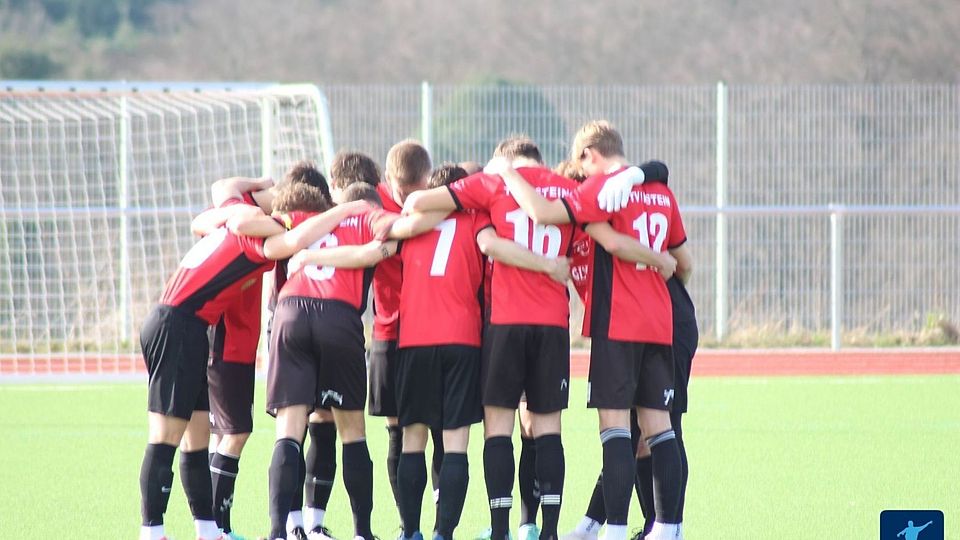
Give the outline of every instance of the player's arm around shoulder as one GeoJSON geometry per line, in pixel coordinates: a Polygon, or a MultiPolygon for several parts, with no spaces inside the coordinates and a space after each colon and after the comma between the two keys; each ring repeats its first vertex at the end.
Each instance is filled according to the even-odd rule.
{"type": "Polygon", "coordinates": [[[297,252],[290,260],[288,264],[289,273],[294,273],[304,266],[308,265],[327,266],[354,269],[374,266],[381,261],[396,254],[399,242],[393,241],[383,242],[375,240],[362,245],[352,246],[343,246],[315,249],[308,249],[297,252]]]}
{"type": "Polygon", "coordinates": [[[388,228],[378,224],[374,226],[374,230],[383,229],[383,231],[376,234],[378,238],[388,238],[394,240],[399,240],[411,238],[425,233],[432,230],[445,220],[450,213],[451,212],[447,210],[416,212],[407,215],[387,217],[382,219],[390,220],[388,228]]]}
{"type": "Polygon", "coordinates": [[[229,226],[230,219],[250,219],[264,214],[259,207],[245,204],[232,204],[230,205],[210,208],[197,215],[191,222],[191,230],[194,235],[201,236],[205,236],[214,230],[225,225],[229,226]]]}
{"type": "Polygon", "coordinates": [[[499,237],[492,227],[486,227],[477,233],[477,243],[481,253],[501,263],[532,271],[546,274],[556,281],[564,284],[570,276],[569,260],[565,257],[549,258],[536,254],[513,241],[499,237]]]}
{"type": "Polygon", "coordinates": [[[644,245],[636,238],[617,232],[609,223],[603,222],[589,224],[586,228],[586,232],[611,255],[623,260],[657,268],[658,272],[663,276],[665,280],[670,278],[677,269],[677,261],[671,253],[660,253],[644,245]]]}
{"type": "Polygon", "coordinates": [[[270,188],[274,185],[273,179],[267,178],[230,177],[218,180],[211,185],[211,196],[214,206],[218,207],[228,200],[234,198],[241,198],[243,194],[252,191],[257,191],[270,188]]]}
{"type": "Polygon", "coordinates": [[[535,223],[542,224],[561,224],[570,223],[571,219],[564,203],[560,200],[548,200],[540,195],[506,160],[496,161],[500,158],[494,158],[488,166],[490,174],[499,174],[513,198],[524,212],[528,214],[535,223]]]}
{"type": "Polygon", "coordinates": [[[300,224],[288,231],[276,234],[267,239],[264,246],[264,252],[267,257],[274,260],[284,259],[293,256],[296,252],[306,248],[333,230],[344,220],[349,217],[370,212],[370,205],[363,201],[354,201],[339,205],[325,212],[309,217],[300,224]]]}

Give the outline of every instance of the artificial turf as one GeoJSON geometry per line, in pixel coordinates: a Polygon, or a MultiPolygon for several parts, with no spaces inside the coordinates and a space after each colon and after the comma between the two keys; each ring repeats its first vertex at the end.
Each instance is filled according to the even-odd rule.
{"type": "MultiPolygon", "coordinates": [[[[947,538],[960,537],[960,376],[705,378],[691,381],[691,410],[683,422],[691,469],[684,528],[686,539],[878,538],[878,516],[883,509],[939,509],[945,512],[947,538]]],[[[0,538],[57,537],[103,539],[135,538],[139,525],[138,473],[146,438],[145,383],[89,382],[62,384],[0,384],[0,538]]],[[[568,531],[580,519],[600,468],[596,413],[584,408],[585,382],[577,379],[572,386],[570,409],[563,416],[567,471],[560,531],[568,531]]],[[[250,538],[267,533],[267,470],[273,442],[273,421],[262,412],[263,385],[257,391],[256,431],[242,457],[233,513],[234,529],[250,538]]],[[[368,436],[375,469],[374,532],[385,540],[396,537],[398,520],[385,473],[385,432],[381,418],[368,418],[368,436]]],[[[471,478],[467,503],[456,537],[472,538],[487,525],[482,466],[482,432],[479,425],[473,429],[470,450],[471,478]]],[[[179,540],[195,537],[183,493],[176,479],[166,519],[168,535],[179,540]]],[[[339,477],[326,522],[338,538],[352,537],[348,500],[339,477]]],[[[429,491],[426,495],[422,529],[431,529],[434,514],[429,491]]],[[[643,522],[635,501],[631,509],[631,528],[643,522]]],[[[515,504],[511,522],[516,523],[519,513],[515,504]]]]}

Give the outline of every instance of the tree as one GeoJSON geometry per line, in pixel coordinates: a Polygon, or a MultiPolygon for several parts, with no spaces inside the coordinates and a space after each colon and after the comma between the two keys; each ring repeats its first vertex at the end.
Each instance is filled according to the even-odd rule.
{"type": "Polygon", "coordinates": [[[567,129],[552,103],[544,96],[539,88],[499,79],[480,80],[478,86],[461,87],[448,91],[439,86],[435,91],[436,107],[433,117],[433,154],[436,162],[474,160],[482,162],[489,158],[497,143],[502,139],[513,134],[526,134],[538,143],[544,159],[548,164],[554,164],[565,157],[567,129]]]}
{"type": "Polygon", "coordinates": [[[0,52],[0,77],[12,79],[46,79],[57,75],[61,70],[62,66],[50,58],[47,53],[28,49],[11,49],[0,52]]]}

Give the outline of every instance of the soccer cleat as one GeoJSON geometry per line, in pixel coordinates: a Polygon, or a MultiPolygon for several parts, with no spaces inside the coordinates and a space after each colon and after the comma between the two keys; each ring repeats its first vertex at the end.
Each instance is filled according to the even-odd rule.
{"type": "Polygon", "coordinates": [[[321,525],[315,527],[306,536],[307,540],[335,540],[331,533],[329,529],[321,525]]]}
{"type": "Polygon", "coordinates": [[[233,531],[227,533],[223,533],[221,537],[219,537],[223,540],[246,540],[246,538],[240,535],[233,531]]]}
{"type": "MultiPolygon", "coordinates": [[[[492,540],[492,529],[487,528],[477,536],[475,540],[492,540]]],[[[512,540],[512,533],[508,532],[505,540],[512,540]]]]}
{"type": "Polygon", "coordinates": [[[560,540],[598,540],[598,536],[596,532],[582,532],[575,530],[560,537],[560,540]]]}
{"type": "Polygon", "coordinates": [[[399,536],[397,540],[424,540],[423,534],[419,531],[415,532],[411,537],[406,537],[402,531],[399,536]]]}
{"type": "Polygon", "coordinates": [[[520,526],[518,532],[518,540],[538,540],[540,536],[540,530],[538,526],[534,523],[528,523],[520,526]]]}
{"type": "Polygon", "coordinates": [[[441,535],[439,533],[435,532],[433,536],[432,540],[453,540],[451,539],[446,539],[441,535]]]}
{"type": "Polygon", "coordinates": [[[286,540],[308,540],[308,536],[304,528],[300,526],[297,526],[287,532],[286,540]]]}

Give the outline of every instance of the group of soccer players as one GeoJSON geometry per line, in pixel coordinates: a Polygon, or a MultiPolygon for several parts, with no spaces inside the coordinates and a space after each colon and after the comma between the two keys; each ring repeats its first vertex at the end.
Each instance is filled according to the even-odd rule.
{"type": "Polygon", "coordinates": [[[227,178],[213,183],[211,208],[193,219],[192,230],[202,238],[187,252],[140,331],[148,374],[149,438],[141,469],[141,540],[164,539],[163,517],[172,486],[175,449],[180,446],[180,478],[201,540],[235,539],[230,517],[241,452],[252,430],[252,404],[264,273],[276,267],[269,300],[267,410],[276,417],[276,438],[269,473],[270,539],[330,539],[323,522],[337,468],[336,439],[341,438],[342,475],[353,515],[354,538],[372,539],[373,467],[366,441],[365,413],[385,417],[389,437],[387,466],[404,540],[422,540],[420,512],[427,483],[426,440],[433,437],[432,484],[437,516],[433,538],[451,540],[462,514],[468,483],[467,449],[471,425],[484,422],[483,466],[490,513],[490,529],[482,535],[495,540],[511,538],[509,524],[515,469],[512,434],[519,410],[522,446],[519,465],[521,540],[556,540],[566,470],[560,417],[569,400],[569,280],[586,305],[582,334],[592,338],[587,404],[598,410],[603,456],[602,471],[585,516],[568,540],[594,540],[604,522],[608,540],[625,540],[630,496],[635,487],[647,522],[637,537],[655,540],[680,538],[687,466],[680,425],[697,334],[693,306],[684,286],[693,268],[682,221],[662,162],[628,166],[620,134],[606,121],[586,123],[576,135],[570,160],[549,171],[535,142],[523,136],[503,140],[482,172],[474,162],[433,168],[428,151],[414,140],[401,141],[390,149],[383,171],[363,153],[341,152],[330,166],[330,182],[310,163],[296,164],[277,185],[267,179],[227,178]],[[362,317],[373,285],[373,344],[366,354],[362,317]]]}

